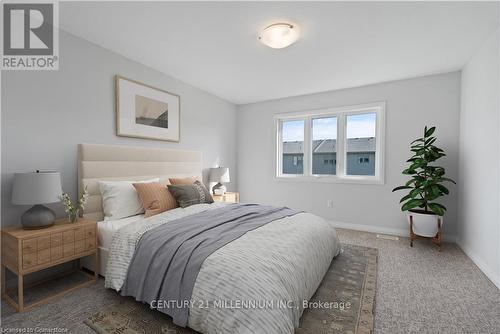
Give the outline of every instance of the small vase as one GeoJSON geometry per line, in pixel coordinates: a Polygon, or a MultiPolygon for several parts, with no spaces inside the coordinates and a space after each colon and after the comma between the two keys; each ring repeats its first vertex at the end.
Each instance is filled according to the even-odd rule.
{"type": "Polygon", "coordinates": [[[76,223],[78,220],[79,216],[79,212],[78,210],[74,212],[70,212],[68,215],[68,221],[71,223],[76,223]]]}

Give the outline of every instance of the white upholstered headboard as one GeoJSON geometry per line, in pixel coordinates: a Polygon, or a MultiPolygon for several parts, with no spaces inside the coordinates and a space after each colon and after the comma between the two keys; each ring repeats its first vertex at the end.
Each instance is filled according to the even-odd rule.
{"type": "Polygon", "coordinates": [[[157,177],[166,182],[168,178],[196,176],[201,179],[202,173],[202,152],[154,148],[138,147],[92,144],[78,144],[78,190],[80,195],[86,185],[89,194],[89,198],[84,211],[83,216],[91,219],[102,220],[103,216],[102,202],[97,181],[110,180],[144,180],[157,177]]]}

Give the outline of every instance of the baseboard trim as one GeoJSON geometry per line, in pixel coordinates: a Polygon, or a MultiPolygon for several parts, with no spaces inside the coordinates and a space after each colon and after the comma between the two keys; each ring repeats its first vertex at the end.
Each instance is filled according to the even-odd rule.
{"type": "Polygon", "coordinates": [[[486,276],[499,290],[500,288],[500,275],[496,275],[494,271],[474,252],[462,242],[458,239],[456,243],[462,251],[471,259],[474,263],[486,276]]]}
{"type": "MultiPolygon", "coordinates": [[[[355,224],[336,221],[332,221],[335,227],[348,229],[366,232],[384,234],[394,235],[404,237],[409,237],[409,229],[403,229],[391,228],[369,225],[355,224]]],[[[458,239],[453,235],[449,235],[443,234],[443,240],[447,242],[456,243],[458,239]]]]}

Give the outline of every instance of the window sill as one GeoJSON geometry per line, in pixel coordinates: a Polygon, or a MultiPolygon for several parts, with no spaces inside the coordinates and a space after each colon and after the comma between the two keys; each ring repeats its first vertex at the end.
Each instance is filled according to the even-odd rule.
{"type": "Polygon", "coordinates": [[[280,175],[275,177],[275,181],[293,182],[326,183],[356,184],[379,185],[384,185],[385,183],[383,179],[375,177],[353,176],[345,176],[341,177],[337,176],[314,176],[292,175],[280,175]]]}

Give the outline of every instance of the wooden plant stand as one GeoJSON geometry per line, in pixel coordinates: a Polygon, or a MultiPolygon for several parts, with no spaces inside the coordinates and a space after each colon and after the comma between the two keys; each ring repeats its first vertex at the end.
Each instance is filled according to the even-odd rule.
{"type": "Polygon", "coordinates": [[[438,230],[437,234],[433,237],[426,237],[415,234],[413,230],[413,218],[410,214],[409,219],[410,217],[410,247],[413,247],[413,241],[419,238],[429,239],[438,247],[438,251],[441,252],[442,250],[441,246],[442,244],[442,221],[441,217],[438,217],[438,230]]]}

